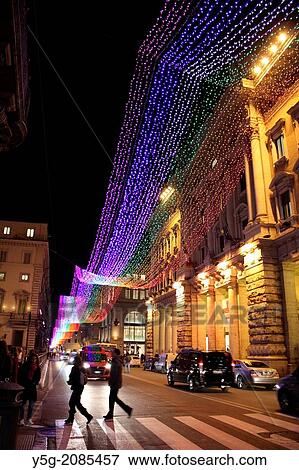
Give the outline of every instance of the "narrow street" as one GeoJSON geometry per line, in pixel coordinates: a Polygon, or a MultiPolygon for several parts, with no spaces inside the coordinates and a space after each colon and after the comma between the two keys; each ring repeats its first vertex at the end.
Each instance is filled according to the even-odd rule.
{"type": "Polygon", "coordinates": [[[119,394],[120,398],[134,408],[132,417],[128,418],[116,404],[114,421],[104,422],[102,416],[108,412],[109,387],[106,382],[88,381],[82,396],[82,403],[95,418],[87,427],[85,418],[77,412],[73,426],[65,426],[64,421],[68,414],[68,402],[70,395],[70,387],[65,383],[72,367],[62,362],[49,361],[45,369],[44,388],[40,393],[40,399],[33,418],[35,425],[31,427],[19,427],[19,448],[31,448],[40,450],[45,449],[75,450],[98,449],[104,450],[119,449],[164,449],[187,450],[205,449],[210,450],[233,449],[237,450],[272,449],[299,449],[299,417],[280,414],[275,391],[231,389],[227,394],[217,389],[208,389],[207,391],[193,394],[186,387],[179,385],[172,388],[167,385],[165,375],[144,371],[138,368],[132,369],[130,374],[124,374],[124,384],[119,394]]]}

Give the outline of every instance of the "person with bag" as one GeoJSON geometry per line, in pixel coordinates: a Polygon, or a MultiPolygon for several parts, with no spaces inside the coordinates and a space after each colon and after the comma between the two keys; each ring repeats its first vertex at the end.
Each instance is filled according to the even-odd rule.
{"type": "Polygon", "coordinates": [[[38,355],[32,351],[31,351],[27,359],[23,364],[20,369],[20,384],[24,387],[22,403],[20,410],[20,426],[25,425],[24,417],[24,413],[25,405],[27,401],[29,402],[27,414],[27,424],[33,425],[32,417],[34,409],[35,402],[37,401],[37,386],[40,380],[41,376],[41,371],[40,369],[38,355]]]}
{"type": "Polygon", "coordinates": [[[109,420],[113,420],[114,406],[116,402],[127,414],[130,418],[134,409],[123,402],[118,398],[118,392],[122,385],[122,369],[123,365],[120,356],[120,350],[116,348],[112,352],[112,360],[110,372],[110,377],[108,383],[110,387],[109,404],[109,411],[104,417],[105,421],[109,420]]]}
{"type": "Polygon", "coordinates": [[[80,413],[87,418],[87,424],[89,424],[93,418],[93,417],[86,409],[81,403],[81,397],[84,387],[87,382],[87,375],[85,370],[82,366],[82,361],[80,356],[76,356],[74,360],[74,366],[73,366],[67,383],[71,386],[72,394],[69,401],[69,417],[65,420],[65,424],[72,424],[74,420],[74,416],[77,408],[80,413]]]}

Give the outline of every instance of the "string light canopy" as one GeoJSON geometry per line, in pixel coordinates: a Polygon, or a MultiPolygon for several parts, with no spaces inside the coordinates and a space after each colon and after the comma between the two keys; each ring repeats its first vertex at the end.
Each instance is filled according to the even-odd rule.
{"type": "MultiPolygon", "coordinates": [[[[76,268],[71,293],[74,298],[79,299],[83,313],[80,321],[89,321],[103,306],[116,300],[121,286],[142,287],[153,285],[158,282],[163,266],[151,264],[151,251],[157,242],[159,233],[175,204],[181,208],[185,252],[192,253],[216,219],[236,185],[243,170],[244,155],[249,153],[249,130],[245,108],[247,98],[241,85],[241,78],[252,78],[257,87],[262,87],[270,66],[275,67],[294,45],[297,1],[293,0],[267,2],[254,0],[182,1],[167,0],[160,15],[138,52],[135,71],[130,86],[124,121],[121,130],[113,168],[95,242],[86,271],[76,268]],[[134,279],[142,273],[145,279],[134,279]]],[[[171,261],[173,270],[186,259],[184,253],[180,253],[171,261]]],[[[103,318],[98,312],[96,318],[103,318]]]]}

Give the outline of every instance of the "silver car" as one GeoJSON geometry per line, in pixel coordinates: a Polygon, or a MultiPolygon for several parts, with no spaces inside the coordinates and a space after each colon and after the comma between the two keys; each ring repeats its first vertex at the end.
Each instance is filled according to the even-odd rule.
{"type": "Polygon", "coordinates": [[[257,385],[265,386],[267,389],[271,390],[278,381],[279,377],[277,370],[271,367],[265,363],[257,360],[249,360],[235,360],[234,374],[235,376],[235,383],[239,389],[243,389],[257,385]]]}

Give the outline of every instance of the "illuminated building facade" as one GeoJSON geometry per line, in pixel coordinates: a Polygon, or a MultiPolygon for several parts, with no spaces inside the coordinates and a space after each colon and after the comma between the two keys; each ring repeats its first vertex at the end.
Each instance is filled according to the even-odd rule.
{"type": "Polygon", "coordinates": [[[46,349],[49,339],[50,321],[49,260],[47,224],[32,223],[11,221],[0,221],[0,338],[5,339],[8,345],[21,346],[28,350],[33,349],[42,350],[46,349]]]}
{"type": "MultiPolygon", "coordinates": [[[[148,334],[147,351],[148,355],[164,352],[175,352],[185,347],[214,350],[230,350],[234,358],[253,358],[263,360],[278,368],[282,374],[293,368],[299,361],[299,82],[298,45],[287,49],[289,38],[287,34],[279,36],[271,47],[272,58],[263,57],[254,71],[254,78],[244,81],[233,89],[229,89],[215,110],[206,140],[198,152],[203,167],[207,163],[207,175],[193,191],[193,198],[188,200],[180,199],[180,217],[176,219],[182,241],[192,238],[194,243],[186,254],[184,266],[165,278],[165,264],[161,265],[164,277],[150,293],[148,304],[148,334]],[[207,203],[201,212],[201,194],[210,169],[225,173],[225,165],[234,153],[243,151],[243,168],[240,173],[236,167],[236,176],[241,175],[239,183],[233,193],[219,194],[214,186],[207,186],[205,196],[207,203]],[[217,199],[220,209],[217,219],[207,219],[209,208],[217,199]],[[212,158],[213,144],[207,146],[209,136],[213,136],[223,160],[212,158]],[[246,113],[243,130],[236,126],[234,118],[240,110],[246,113]],[[245,135],[247,140],[244,146],[242,139],[245,135]],[[232,105],[231,94],[235,94],[232,105]]],[[[167,223],[161,233],[159,254],[167,264],[167,257],[174,256],[168,248],[170,227],[167,223]]],[[[189,180],[192,185],[192,167],[189,180]]]]}

